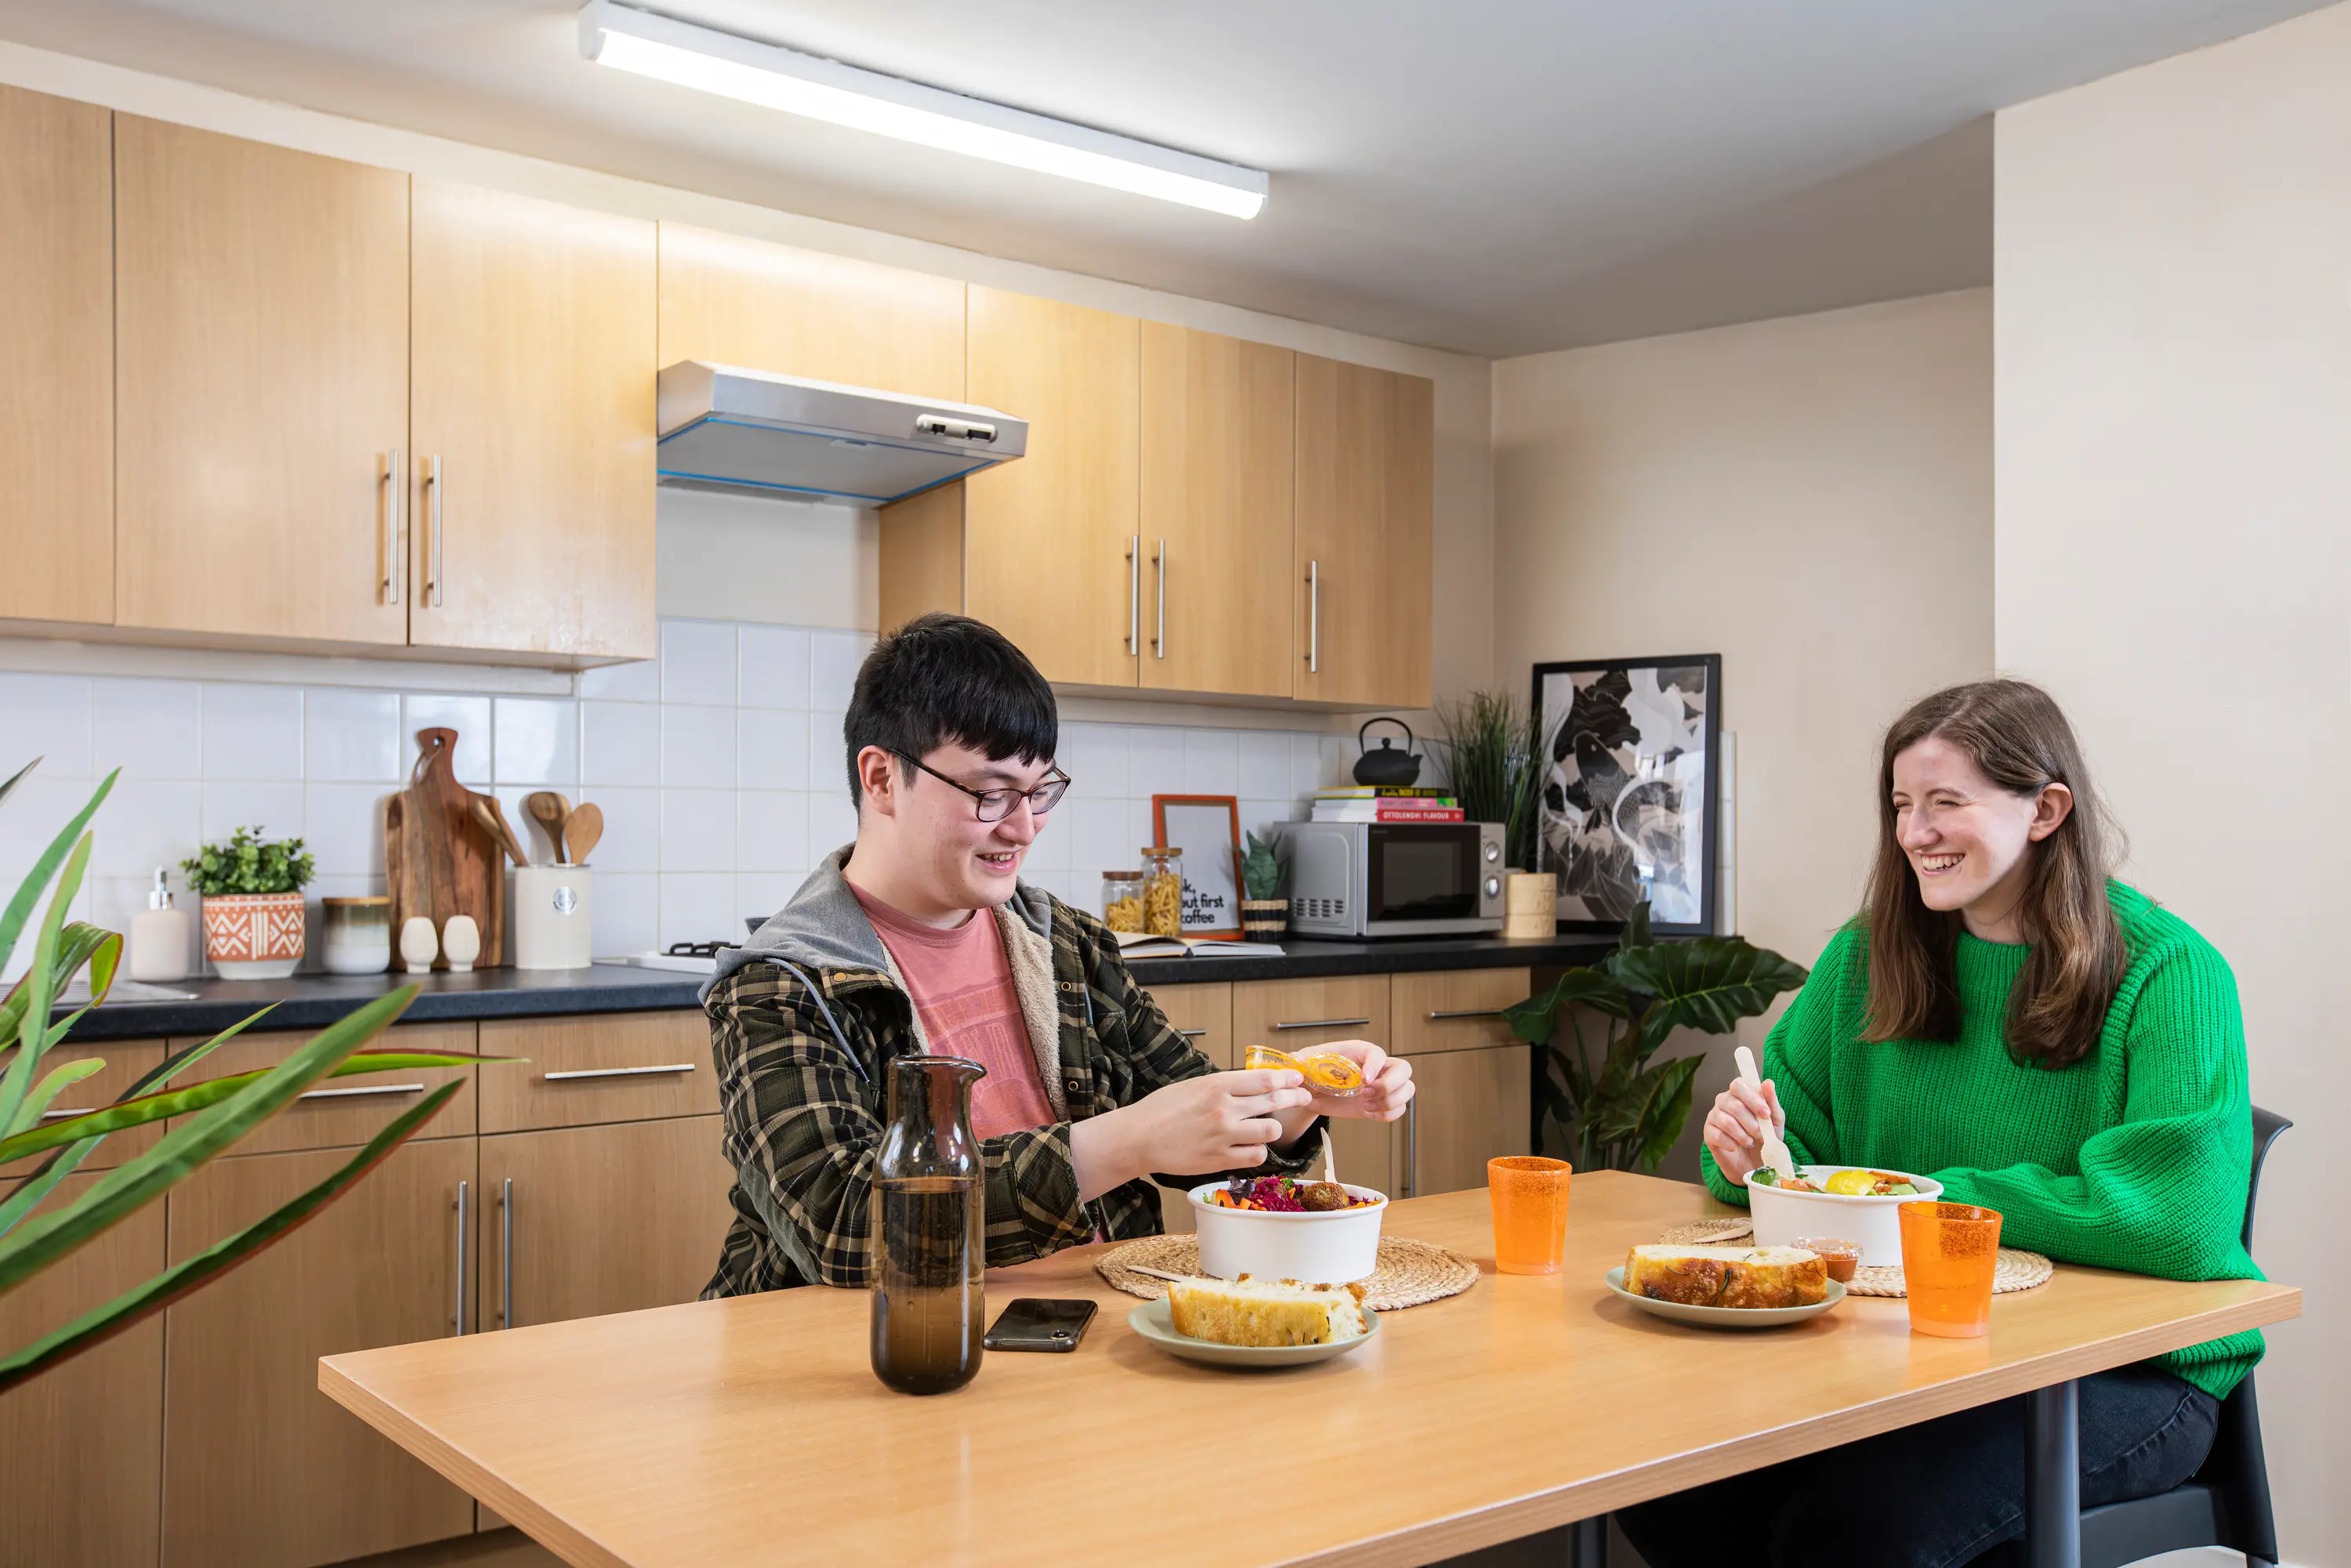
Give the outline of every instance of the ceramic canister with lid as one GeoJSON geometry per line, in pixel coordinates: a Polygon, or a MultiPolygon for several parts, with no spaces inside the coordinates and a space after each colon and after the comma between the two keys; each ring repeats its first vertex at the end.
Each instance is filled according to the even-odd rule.
{"type": "Polygon", "coordinates": [[[352,975],[381,973],[388,968],[392,957],[391,900],[387,895],[327,897],[322,900],[322,965],[329,973],[352,975]]]}

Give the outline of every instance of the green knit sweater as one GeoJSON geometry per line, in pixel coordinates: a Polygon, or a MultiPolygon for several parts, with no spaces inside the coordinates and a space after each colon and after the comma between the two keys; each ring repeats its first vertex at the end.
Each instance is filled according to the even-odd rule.
{"type": "MultiPolygon", "coordinates": [[[[1866,935],[1856,924],[1840,931],[1766,1042],[1763,1062],[1787,1116],[1786,1139],[1796,1162],[1865,1165],[1932,1176],[1949,1200],[1987,1205],[2003,1214],[2002,1242],[2073,1262],[2185,1281],[2261,1278],[2240,1239],[2249,1181],[2251,1124],[2243,1030],[2234,978],[2225,961],[2196,931],[2134,889],[2113,882],[2108,893],[2127,947],[2127,968],[2093,1051],[2060,1071],[2017,1065],[2002,1043],[2009,993],[2031,949],[1959,936],[1955,965],[1962,1019],[1958,1040],[1865,1042],[1866,935]]],[[[2262,1336],[2251,1331],[2164,1355],[2158,1364],[2220,1398],[2261,1359],[2262,1336]]],[[[1719,1198],[1743,1204],[1746,1192],[1726,1181],[1708,1150],[1700,1156],[1706,1182],[1719,1198]]]]}

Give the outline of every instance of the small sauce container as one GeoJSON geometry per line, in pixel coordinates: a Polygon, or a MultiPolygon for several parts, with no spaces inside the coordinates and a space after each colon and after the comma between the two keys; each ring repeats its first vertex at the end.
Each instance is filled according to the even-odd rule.
{"type": "Polygon", "coordinates": [[[1842,1283],[1849,1283],[1854,1278],[1861,1260],[1864,1250],[1860,1243],[1848,1239],[1820,1238],[1797,1238],[1792,1245],[1817,1253],[1823,1259],[1829,1278],[1842,1283]]]}

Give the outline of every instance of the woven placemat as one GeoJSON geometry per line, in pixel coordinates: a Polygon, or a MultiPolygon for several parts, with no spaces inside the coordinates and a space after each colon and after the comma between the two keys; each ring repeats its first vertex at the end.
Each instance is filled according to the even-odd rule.
{"type": "MultiPolygon", "coordinates": [[[[1364,1304],[1382,1312],[1411,1307],[1461,1293],[1478,1282],[1479,1270],[1469,1260],[1431,1243],[1384,1236],[1378,1244],[1377,1267],[1365,1284],[1364,1304]]],[[[1116,1289],[1144,1299],[1162,1299],[1167,1292],[1167,1281],[1131,1271],[1135,1264],[1186,1275],[1199,1271],[1199,1250],[1196,1236],[1186,1234],[1141,1239],[1112,1249],[1094,1260],[1097,1271],[1116,1289]]]]}
{"type": "MultiPolygon", "coordinates": [[[[2053,1275],[2053,1260],[2039,1253],[2002,1247],[1998,1250],[1993,1288],[1996,1294],[2030,1290],[2046,1282],[2053,1275]]],[[[1687,1246],[1725,1244],[1752,1236],[1752,1220],[1744,1217],[1724,1217],[1673,1228],[1659,1238],[1662,1244],[1687,1246]]],[[[1899,1299],[1907,1295],[1903,1269],[1896,1265],[1858,1269],[1847,1288],[1849,1294],[1899,1299]]]]}

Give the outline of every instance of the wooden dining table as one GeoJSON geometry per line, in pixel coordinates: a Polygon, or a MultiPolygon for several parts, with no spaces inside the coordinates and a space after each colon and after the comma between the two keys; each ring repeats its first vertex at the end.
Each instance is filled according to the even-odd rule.
{"type": "Polygon", "coordinates": [[[1102,1309],[1074,1354],[987,1354],[975,1381],[948,1396],[893,1394],[869,1370],[867,1292],[813,1287],[326,1356],[319,1378],[326,1394],[570,1563],[644,1568],[906,1560],[979,1565],[1064,1562],[1144,1565],[1417,1564],[1606,1515],[1609,1511],[1764,1465],[2022,1394],[2041,1480],[2032,1503],[2035,1562],[2064,1563],[2074,1542],[2072,1392],[2079,1377],[2299,1313],[2298,1289],[2257,1281],[2176,1282],[2063,1264],[2043,1287],[1995,1298],[1987,1337],[1960,1341],[1913,1335],[1902,1301],[1852,1297],[1808,1322],[1762,1331],[1720,1332],[1659,1320],[1611,1293],[1603,1274],[1674,1225],[1729,1212],[1697,1186],[1614,1172],[1574,1176],[1563,1269],[1550,1277],[1497,1274],[1487,1194],[1480,1189],[1394,1203],[1385,1232],[1439,1244],[1477,1262],[1479,1280],[1458,1297],[1381,1314],[1381,1333],[1356,1351],[1311,1367],[1235,1371],[1174,1359],[1128,1327],[1136,1301],[1101,1279],[1089,1246],[987,1276],[990,1315],[1016,1296],[1092,1298],[1102,1309]]]}

